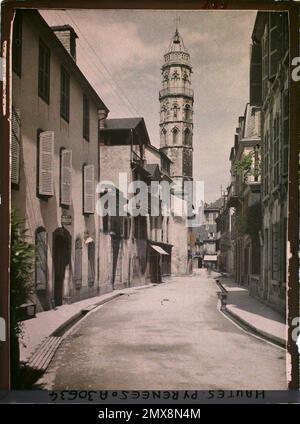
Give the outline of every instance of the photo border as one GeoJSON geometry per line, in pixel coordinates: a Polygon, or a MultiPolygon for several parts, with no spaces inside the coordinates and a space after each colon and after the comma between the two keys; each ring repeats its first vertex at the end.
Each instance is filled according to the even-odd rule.
{"type": "Polygon", "coordinates": [[[3,65],[3,79],[0,83],[1,111],[0,122],[0,194],[1,198],[0,205],[0,315],[6,322],[6,342],[0,342],[0,390],[10,390],[10,384],[9,311],[10,224],[10,211],[11,191],[9,177],[9,167],[10,147],[9,138],[10,130],[11,78],[11,49],[12,23],[15,9],[33,8],[38,9],[133,9],[148,10],[152,9],[161,10],[246,10],[285,11],[289,12],[290,24],[289,88],[290,94],[290,117],[288,205],[288,276],[286,289],[287,303],[287,366],[290,370],[290,375],[287,375],[289,390],[299,390],[299,356],[297,345],[292,336],[296,326],[295,319],[299,317],[299,257],[298,253],[299,241],[299,176],[298,172],[299,163],[300,119],[299,94],[300,82],[293,81],[291,77],[292,70],[291,66],[292,58],[300,56],[299,47],[299,1],[282,1],[220,0],[213,1],[207,0],[179,0],[175,2],[167,0],[152,0],[148,1],[128,0],[124,1],[118,0],[59,0],[21,1],[5,0],[1,3],[1,54],[3,65]]]}

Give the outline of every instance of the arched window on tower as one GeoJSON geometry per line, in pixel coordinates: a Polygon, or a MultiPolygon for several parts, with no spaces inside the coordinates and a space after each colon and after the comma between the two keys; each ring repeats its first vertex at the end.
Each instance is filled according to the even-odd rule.
{"type": "Polygon", "coordinates": [[[191,132],[190,131],[187,127],[184,131],[184,143],[185,145],[189,145],[190,143],[191,132]]]}
{"type": "Polygon", "coordinates": [[[188,80],[188,73],[185,71],[184,70],[182,78],[184,82],[187,82],[188,80]]]}
{"type": "Polygon", "coordinates": [[[191,109],[189,104],[186,104],[184,108],[184,119],[185,121],[189,121],[191,117],[191,109]]]}
{"type": "Polygon", "coordinates": [[[169,73],[167,72],[166,71],[163,75],[163,80],[164,82],[169,80],[169,73]]]}
{"type": "Polygon", "coordinates": [[[171,79],[176,81],[180,79],[179,74],[177,70],[175,70],[172,75],[172,78],[171,79]]]}
{"type": "Polygon", "coordinates": [[[174,127],[176,128],[173,128],[172,132],[173,140],[173,144],[177,144],[178,140],[178,135],[179,133],[178,128],[174,127]]]}
{"type": "Polygon", "coordinates": [[[161,133],[162,137],[162,141],[163,145],[167,145],[167,132],[165,128],[163,128],[161,133]]]}
{"type": "Polygon", "coordinates": [[[163,105],[161,109],[161,120],[164,121],[167,117],[167,109],[166,105],[163,105]]]}
{"type": "Polygon", "coordinates": [[[173,117],[176,118],[178,117],[178,112],[179,108],[177,104],[174,104],[173,107],[173,117]]]}

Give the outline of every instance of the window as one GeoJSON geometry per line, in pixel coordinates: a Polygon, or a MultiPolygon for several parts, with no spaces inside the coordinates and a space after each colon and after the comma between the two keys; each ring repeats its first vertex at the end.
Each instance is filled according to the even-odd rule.
{"type": "Polygon", "coordinates": [[[268,87],[269,66],[268,55],[268,46],[267,31],[265,30],[262,41],[262,101],[263,99],[263,102],[267,95],[268,87]]]}
{"type": "Polygon", "coordinates": [[[173,138],[173,144],[176,144],[178,141],[178,132],[179,132],[177,128],[175,128],[172,130],[173,138]]]}
{"type": "Polygon", "coordinates": [[[174,104],[173,109],[173,117],[176,118],[178,117],[178,109],[179,109],[177,104],[174,104]]]}
{"type": "Polygon", "coordinates": [[[166,144],[167,146],[167,132],[164,128],[162,131],[162,139],[164,147],[166,144]]]}
{"type": "Polygon", "coordinates": [[[75,252],[74,271],[74,279],[75,287],[79,289],[82,285],[82,243],[81,239],[76,239],[75,244],[75,252]]]}
{"type": "Polygon", "coordinates": [[[185,121],[189,121],[191,117],[191,110],[189,105],[186,105],[184,108],[184,119],[185,121]]]}
{"type": "Polygon", "coordinates": [[[54,132],[50,131],[45,132],[40,132],[39,136],[38,151],[38,174],[37,191],[38,195],[45,196],[53,196],[54,194],[53,174],[54,168],[54,132]]]}
{"type": "Polygon", "coordinates": [[[88,98],[84,93],[83,98],[83,138],[85,138],[88,142],[89,140],[89,135],[90,131],[89,124],[89,100],[88,98]]]}
{"type": "Polygon", "coordinates": [[[180,79],[179,74],[177,70],[175,70],[172,75],[172,79],[176,81],[180,79]]]}
{"type": "Polygon", "coordinates": [[[270,13],[269,18],[269,77],[270,79],[274,77],[276,75],[277,71],[278,64],[279,48],[279,31],[278,24],[279,14],[276,12],[272,12],[274,13],[270,13]]]}
{"type": "Polygon", "coordinates": [[[72,150],[63,149],[61,150],[60,165],[60,203],[63,205],[70,206],[72,201],[72,150]]]}
{"type": "Polygon", "coordinates": [[[21,77],[22,60],[22,16],[21,14],[17,12],[15,17],[13,29],[12,51],[12,68],[15,73],[20,77],[21,77]]]}
{"type": "Polygon", "coordinates": [[[274,280],[278,280],[279,278],[279,248],[278,244],[279,228],[279,223],[277,223],[272,225],[272,243],[271,247],[272,251],[271,250],[272,258],[272,279],[274,280]]]}
{"type": "Polygon", "coordinates": [[[43,227],[39,227],[36,231],[35,236],[36,257],[35,264],[35,280],[36,290],[38,291],[42,290],[46,290],[47,286],[48,277],[47,256],[48,249],[47,240],[47,233],[43,227]]]}
{"type": "Polygon", "coordinates": [[[89,244],[88,242],[88,286],[90,287],[94,285],[95,275],[95,245],[93,241],[92,240],[89,244]]]}
{"type": "Polygon", "coordinates": [[[187,127],[184,132],[184,144],[189,145],[190,143],[190,131],[187,127]]]}
{"type": "Polygon", "coordinates": [[[68,72],[63,68],[65,67],[61,67],[61,95],[60,110],[60,114],[62,118],[69,122],[70,102],[70,76],[68,72]]]}
{"type": "Polygon", "coordinates": [[[278,114],[277,114],[274,120],[273,127],[273,150],[272,154],[273,172],[273,187],[276,187],[279,183],[280,162],[279,149],[279,118],[278,114]]]}
{"type": "Polygon", "coordinates": [[[12,128],[11,151],[11,183],[17,185],[19,184],[20,172],[20,110],[13,107],[12,110],[12,128]]]}
{"type": "Polygon", "coordinates": [[[95,183],[94,179],[95,179],[94,165],[84,165],[83,170],[83,213],[86,214],[92,214],[94,213],[95,205],[95,183]]]}
{"type": "Polygon", "coordinates": [[[185,71],[184,70],[183,77],[182,78],[184,82],[188,81],[188,73],[185,71]]]}
{"type": "Polygon", "coordinates": [[[48,47],[44,44],[41,39],[39,42],[39,65],[38,88],[38,93],[41,98],[49,104],[50,96],[50,51],[48,47]]]}
{"type": "Polygon", "coordinates": [[[288,155],[289,133],[289,94],[288,90],[284,90],[286,91],[283,91],[282,100],[282,117],[283,121],[282,123],[283,129],[282,158],[282,171],[283,175],[287,175],[288,173],[288,155]]]}
{"type": "Polygon", "coordinates": [[[269,185],[269,138],[269,134],[267,131],[266,134],[264,138],[263,155],[264,156],[263,163],[263,180],[264,196],[268,195],[269,185]]]}

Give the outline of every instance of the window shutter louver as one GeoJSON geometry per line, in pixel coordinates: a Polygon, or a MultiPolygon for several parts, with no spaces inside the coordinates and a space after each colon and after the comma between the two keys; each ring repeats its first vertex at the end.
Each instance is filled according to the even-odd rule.
{"type": "Polygon", "coordinates": [[[277,72],[278,65],[279,45],[279,38],[278,17],[278,13],[275,12],[270,14],[269,21],[269,78],[271,79],[275,77],[277,72]]]}
{"type": "Polygon", "coordinates": [[[95,200],[94,179],[94,165],[85,165],[84,168],[84,188],[83,186],[84,192],[84,208],[83,206],[84,213],[89,213],[93,214],[94,212],[95,204],[95,200]]]}
{"type": "Polygon", "coordinates": [[[72,197],[71,195],[72,185],[72,150],[68,150],[64,149],[66,150],[62,150],[61,155],[61,203],[65,205],[71,205],[71,201],[72,197]]]}
{"type": "Polygon", "coordinates": [[[19,184],[20,156],[20,110],[13,108],[12,111],[12,128],[11,151],[11,182],[14,184],[19,184]]]}
{"type": "Polygon", "coordinates": [[[54,158],[54,131],[48,131],[40,133],[39,144],[39,184],[38,191],[40,195],[50,196],[54,196],[53,178],[54,158]]]}

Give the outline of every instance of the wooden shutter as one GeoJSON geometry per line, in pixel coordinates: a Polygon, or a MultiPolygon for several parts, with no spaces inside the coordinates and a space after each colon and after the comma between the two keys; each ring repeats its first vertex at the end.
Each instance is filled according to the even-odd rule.
{"type": "Polygon", "coordinates": [[[274,12],[270,14],[269,19],[269,77],[270,79],[276,76],[278,66],[279,46],[279,36],[278,19],[279,17],[278,12],[274,12]]]}
{"type": "Polygon", "coordinates": [[[94,285],[95,271],[95,246],[94,242],[90,242],[89,244],[88,242],[88,286],[92,286],[94,285]]]}
{"type": "Polygon", "coordinates": [[[72,195],[71,190],[72,192],[72,151],[70,150],[65,149],[61,151],[61,204],[66,205],[71,205],[72,195]]]}
{"type": "Polygon", "coordinates": [[[262,97],[262,55],[261,44],[257,44],[253,43],[251,47],[251,53],[250,76],[250,105],[261,105],[262,97]]]}
{"type": "Polygon", "coordinates": [[[12,108],[12,128],[11,151],[11,182],[14,184],[19,184],[20,164],[20,113],[19,109],[12,108]]]}
{"type": "Polygon", "coordinates": [[[39,178],[38,191],[40,195],[50,196],[54,195],[53,179],[54,157],[54,131],[48,131],[40,133],[39,144],[39,178]]]}
{"type": "Polygon", "coordinates": [[[46,289],[47,285],[48,272],[47,271],[47,234],[45,230],[41,230],[36,232],[36,265],[35,269],[36,281],[36,289],[37,291],[46,289]]]}
{"type": "Polygon", "coordinates": [[[94,213],[95,203],[95,196],[94,169],[94,165],[85,165],[84,167],[83,178],[84,179],[83,184],[83,192],[84,190],[83,197],[83,203],[84,201],[83,209],[84,213],[88,213],[92,214],[94,213]]]}

